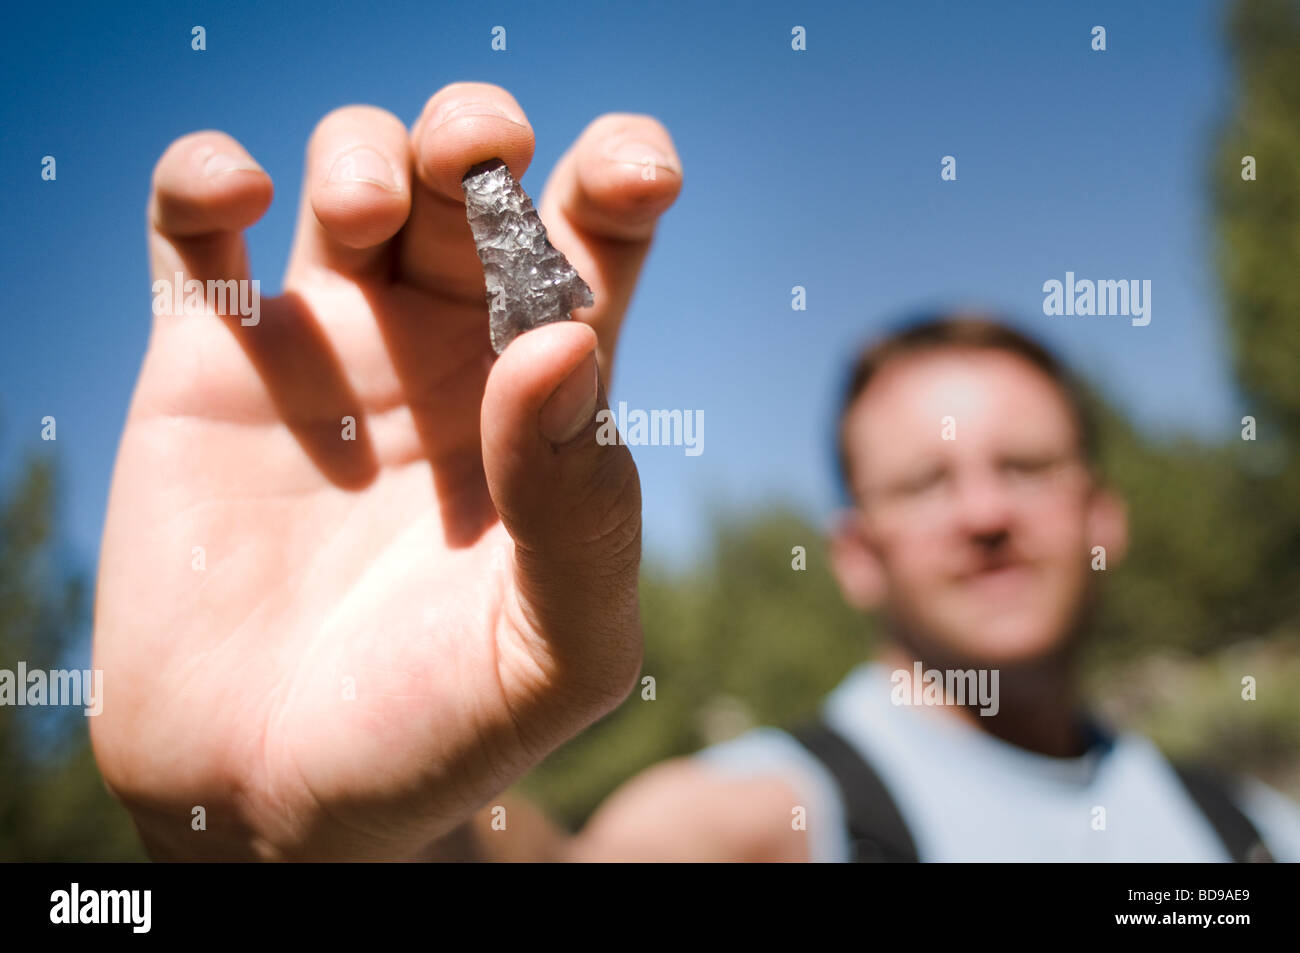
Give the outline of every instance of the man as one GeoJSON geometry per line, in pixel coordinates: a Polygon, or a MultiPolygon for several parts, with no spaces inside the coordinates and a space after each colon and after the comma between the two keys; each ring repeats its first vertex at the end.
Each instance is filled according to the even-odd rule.
{"type": "MultiPolygon", "coordinates": [[[[1233,789],[1197,770],[1180,777],[1148,740],[1128,733],[1115,737],[1081,710],[1072,656],[1091,601],[1095,547],[1102,546],[1112,568],[1122,558],[1127,537],[1124,506],[1096,474],[1094,430],[1087,403],[1060,365],[1038,345],[1006,327],[983,318],[935,316],[889,336],[863,353],[854,369],[839,420],[839,465],[855,506],[839,523],[831,546],[835,573],[850,604],[884,611],[886,644],[879,660],[854,670],[826,701],[821,716],[834,733],[803,730],[800,739],[766,728],[708,750],[695,760],[739,779],[780,776],[790,781],[786,802],[805,806],[809,819],[806,846],[779,850],[816,860],[882,859],[961,860],[1220,860],[1300,857],[1300,810],[1257,782],[1233,789]],[[949,674],[937,707],[916,706],[927,686],[913,684],[920,671],[949,674]],[[957,705],[951,697],[953,673],[980,677],[957,683],[957,705]]],[[[592,824],[630,825],[612,813],[592,824]]]]}
{"type": "MultiPolygon", "coordinates": [[[[887,337],[863,353],[854,369],[839,421],[839,458],[855,507],[837,526],[832,547],[833,567],[849,603],[885,612],[887,644],[878,660],[852,671],[821,708],[822,726],[804,726],[794,734],[764,727],[690,757],[653,767],[614,794],[562,853],[577,859],[1052,861],[1198,861],[1300,859],[1300,809],[1262,784],[1231,785],[1199,771],[1177,772],[1147,739],[1127,733],[1116,737],[1082,711],[1072,657],[1091,601],[1093,547],[1102,546],[1113,568],[1126,545],[1125,507],[1095,473],[1093,426],[1086,401],[1058,363],[1040,346],[1005,326],[976,316],[935,316],[887,337]],[[914,682],[917,671],[949,673],[936,692],[914,682]]],[[[489,826],[481,818],[476,833],[483,850],[495,849],[489,826]]]]}
{"type": "MultiPolygon", "coordinates": [[[[459,202],[459,177],[475,163],[499,155],[519,177],[532,151],[532,132],[514,100],[496,87],[460,83],[435,95],[410,134],[389,114],[357,107],[330,114],[312,136],[298,237],[281,297],[262,308],[262,321],[158,315],[115,471],[96,607],[95,666],[104,670],[107,702],[91,733],[105,781],[127,806],[154,857],[824,860],[869,856],[929,859],[1227,859],[1234,851],[1167,764],[1141,739],[1107,740],[1077,713],[1070,650],[1088,600],[1090,547],[1106,546],[1112,566],[1124,548],[1124,509],[1091,474],[1086,416],[1053,363],[1030,343],[984,322],[946,322],[895,339],[864,358],[844,413],[841,448],[857,506],[835,534],[835,569],[851,602],[885,610],[893,643],[883,659],[848,676],[802,741],[771,728],[650,769],[614,794],[577,836],[564,835],[526,804],[498,793],[626,696],[639,672],[639,488],[629,454],[593,439],[619,326],[658,216],[676,197],[681,170],[664,129],[648,117],[618,115],[594,122],[560,163],[540,204],[553,240],[594,287],[596,307],[521,336],[493,363],[485,328],[481,274],[459,202]],[[980,669],[987,705],[900,705],[895,670],[907,672],[980,669]],[[645,154],[666,174],[641,177],[645,154]]],[[[150,217],[155,276],[245,279],[241,231],[270,203],[270,179],[230,137],[206,132],[177,141],[158,164],[150,217]]],[[[1300,825],[1284,799],[1255,786],[1228,815],[1286,860],[1300,855],[1300,825]]]]}

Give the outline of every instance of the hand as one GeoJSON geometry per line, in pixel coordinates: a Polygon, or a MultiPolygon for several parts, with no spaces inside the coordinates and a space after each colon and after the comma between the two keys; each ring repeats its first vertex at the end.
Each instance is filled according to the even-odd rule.
{"type": "MultiPolygon", "coordinates": [[[[126,803],[154,857],[400,858],[414,855],[626,697],[640,672],[641,642],[637,589],[641,534],[639,481],[628,450],[594,440],[617,336],[656,222],[680,189],[680,167],[668,133],[652,118],[618,113],[593,121],[557,165],[538,208],[552,240],[593,288],[595,306],[521,336],[497,359],[489,346],[483,275],[465,218],[460,178],[474,163],[500,156],[519,179],[533,155],[534,134],[516,100],[497,86],[456,83],[432,97],[410,134],[392,114],[368,106],[339,109],[320,122],[309,145],[297,233],[281,296],[251,310],[157,315],[120,446],[103,543],[95,622],[94,665],[104,671],[104,711],[92,721],[92,741],[107,784],[126,803]]],[[[271,203],[272,182],[235,140],[220,132],[200,132],[174,142],[155,170],[149,238],[154,279],[249,280],[242,233],[271,203]]]]}

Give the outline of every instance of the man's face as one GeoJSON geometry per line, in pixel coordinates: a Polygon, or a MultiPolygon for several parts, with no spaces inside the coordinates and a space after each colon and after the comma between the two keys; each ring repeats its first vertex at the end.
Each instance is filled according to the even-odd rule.
{"type": "Polygon", "coordinates": [[[858,508],[852,532],[857,559],[836,558],[842,582],[856,571],[845,587],[870,594],[860,601],[881,604],[918,650],[936,658],[1009,664],[1049,656],[1069,639],[1087,594],[1091,546],[1123,547],[1122,508],[1096,487],[1080,454],[1077,427],[1065,397],[1044,373],[1014,354],[993,350],[948,350],[900,358],[885,365],[852,407],[846,421],[846,439],[858,508]]]}

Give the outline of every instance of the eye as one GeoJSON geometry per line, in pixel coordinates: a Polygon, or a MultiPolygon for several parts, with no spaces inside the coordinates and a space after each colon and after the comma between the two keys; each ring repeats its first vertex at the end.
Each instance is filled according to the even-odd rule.
{"type": "Polygon", "coordinates": [[[900,495],[908,496],[921,494],[939,485],[944,476],[944,471],[940,468],[932,468],[907,477],[899,481],[894,488],[894,492],[900,495]]]}
{"type": "Polygon", "coordinates": [[[1044,456],[1033,456],[1028,455],[1008,458],[1003,461],[1001,467],[1003,471],[1013,476],[1026,476],[1030,477],[1043,475],[1051,471],[1062,462],[1060,458],[1054,455],[1044,456]]]}

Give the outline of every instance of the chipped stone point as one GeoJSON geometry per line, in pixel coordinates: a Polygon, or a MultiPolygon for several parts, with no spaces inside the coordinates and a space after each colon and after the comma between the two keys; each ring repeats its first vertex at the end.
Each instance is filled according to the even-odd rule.
{"type": "Polygon", "coordinates": [[[470,168],[462,180],[466,201],[466,214],[484,270],[492,349],[499,355],[517,335],[543,324],[570,319],[572,310],[594,304],[591,289],[559,250],[553,247],[529,196],[513,178],[503,160],[493,159],[470,168]]]}

